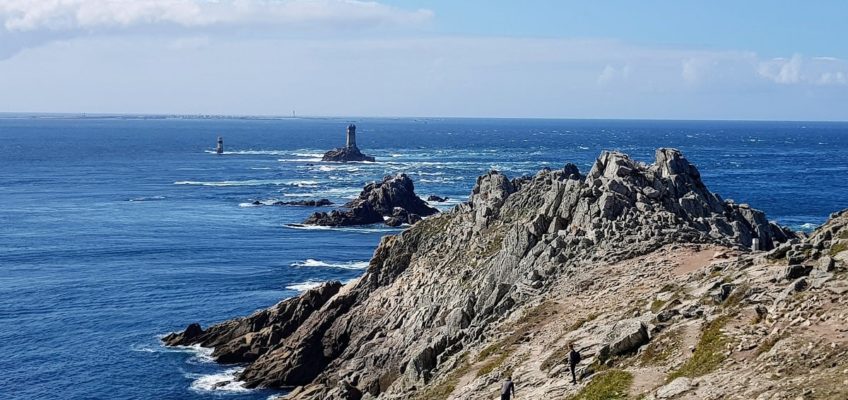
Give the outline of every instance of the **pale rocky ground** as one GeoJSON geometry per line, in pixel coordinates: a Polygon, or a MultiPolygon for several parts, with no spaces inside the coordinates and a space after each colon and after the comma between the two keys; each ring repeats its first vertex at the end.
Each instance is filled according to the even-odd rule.
{"type": "MultiPolygon", "coordinates": [[[[547,298],[536,306],[548,313],[514,344],[505,347],[506,356],[492,372],[478,377],[480,366],[493,361],[491,357],[477,361],[460,374],[459,383],[447,399],[497,399],[500,377],[510,373],[517,386],[517,399],[566,399],[576,395],[593,379],[590,374],[576,386],[571,384],[562,352],[572,340],[587,355],[592,356],[605,330],[616,321],[636,317],[646,322],[651,334],[649,341],[632,353],[614,360],[611,367],[632,373],[633,380],[627,393],[617,398],[676,399],[848,399],[848,274],[845,263],[848,259],[847,251],[835,253],[833,270],[825,272],[828,261],[808,260],[817,267],[804,279],[813,286],[800,291],[794,289],[797,280],[784,280],[787,259],[769,260],[764,252],[750,253],[711,245],[668,245],[652,253],[612,265],[600,265],[594,270],[559,283],[547,298]],[[679,378],[672,383],[668,376],[690,358],[699,341],[704,324],[721,316],[729,317],[721,330],[725,342],[722,359],[713,370],[693,378],[679,378]],[[704,316],[691,318],[676,316],[657,332],[656,312],[665,309],[679,309],[698,303],[703,304],[704,316]],[[705,297],[722,281],[737,285],[728,300],[718,303],[705,297]],[[768,312],[764,318],[757,320],[756,306],[764,307],[768,312]],[[681,305],[659,301],[670,297],[682,298],[681,305]],[[595,318],[576,329],[575,324],[588,316],[595,318]],[[541,367],[550,359],[559,361],[547,369],[541,367]],[[657,348],[665,356],[656,357],[657,348]]],[[[848,212],[830,223],[823,229],[833,229],[841,225],[838,235],[848,238],[848,212]]],[[[501,330],[507,334],[523,321],[517,313],[501,330]]],[[[577,371],[590,369],[594,359],[586,356],[577,371]]],[[[480,345],[477,351],[498,342],[496,338],[480,345]]]]}
{"type": "Polygon", "coordinates": [[[253,315],[201,329],[198,325],[164,339],[170,345],[198,344],[214,347],[219,361],[248,363],[240,378],[249,386],[293,387],[289,399],[365,400],[370,399],[495,399],[502,376],[513,375],[519,399],[622,398],[773,399],[848,398],[848,346],[845,335],[848,283],[845,270],[848,214],[842,213],[807,239],[769,222],[763,213],[746,205],[725,201],[705,187],[696,168],[674,149],[659,149],[654,164],[639,163],[620,153],[604,152],[585,176],[572,166],[512,180],[494,171],[479,178],[468,203],[420,222],[399,235],[384,238],[361,279],[344,286],[328,284],[253,315]],[[562,363],[568,342],[582,349],[581,384],[573,386],[562,363]],[[750,250],[755,238],[767,252],[750,250]],[[618,386],[604,383],[618,378],[618,386]]]}

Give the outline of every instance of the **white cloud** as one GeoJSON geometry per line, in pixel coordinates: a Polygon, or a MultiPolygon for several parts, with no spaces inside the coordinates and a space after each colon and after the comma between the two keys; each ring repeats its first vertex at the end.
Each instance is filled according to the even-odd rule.
{"type": "Polygon", "coordinates": [[[40,30],[87,30],[124,28],[152,24],[171,24],[183,27],[203,27],[223,25],[257,24],[280,25],[312,25],[317,24],[351,26],[405,25],[424,22],[432,18],[433,14],[430,10],[406,10],[388,6],[372,1],[350,0],[223,0],[219,1],[199,0],[2,0],[0,4],[0,20],[6,31],[13,32],[30,32],[40,30]]]}
{"type": "Polygon", "coordinates": [[[848,62],[832,57],[820,57],[806,58],[796,53],[790,58],[776,58],[759,63],[758,72],[760,76],[779,84],[788,85],[808,84],[819,85],[843,85],[848,84],[848,62]]]}
{"type": "Polygon", "coordinates": [[[800,57],[798,73],[779,75],[789,59],[764,59],[751,52],[693,50],[637,45],[611,40],[474,37],[349,36],[285,37],[261,37],[191,32],[182,38],[165,35],[94,35],[53,42],[26,50],[0,63],[0,110],[28,112],[116,112],[216,114],[287,114],[296,108],[298,115],[447,116],[512,116],[622,118],[848,119],[847,63],[844,59],[816,60],[800,57]],[[793,85],[778,82],[795,76],[799,79],[793,85]]]}
{"type": "Polygon", "coordinates": [[[612,65],[607,64],[604,68],[600,74],[597,79],[598,84],[602,85],[606,85],[618,81],[624,81],[628,79],[630,75],[630,65],[624,65],[618,68],[612,65]]]}

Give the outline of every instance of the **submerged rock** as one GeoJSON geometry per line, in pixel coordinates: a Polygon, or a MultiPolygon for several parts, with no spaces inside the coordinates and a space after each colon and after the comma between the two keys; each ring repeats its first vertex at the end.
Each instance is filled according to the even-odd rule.
{"type": "Polygon", "coordinates": [[[393,176],[387,176],[380,182],[376,182],[366,185],[358,197],[345,205],[345,209],[314,213],[305,220],[303,224],[326,226],[340,226],[363,225],[384,222],[391,226],[398,226],[404,224],[413,224],[421,220],[421,217],[435,214],[439,211],[429,206],[415,194],[413,181],[403,173],[393,176]]]}
{"type": "Polygon", "coordinates": [[[262,202],[257,200],[251,203],[254,205],[261,206],[261,205],[284,206],[294,206],[317,207],[324,207],[329,206],[334,204],[333,202],[327,199],[321,199],[319,200],[307,200],[285,201],[276,201],[270,204],[262,202]]]}

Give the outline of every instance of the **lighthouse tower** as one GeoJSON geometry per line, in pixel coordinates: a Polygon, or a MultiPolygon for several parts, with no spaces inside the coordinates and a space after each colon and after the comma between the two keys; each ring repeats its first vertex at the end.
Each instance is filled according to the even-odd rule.
{"type": "Polygon", "coordinates": [[[357,148],[356,141],[356,127],[354,124],[350,124],[347,128],[346,144],[346,148],[350,149],[355,148],[353,149],[357,148]]]}
{"type": "Polygon", "coordinates": [[[223,145],[223,139],[220,135],[217,139],[217,143],[216,152],[218,154],[223,154],[224,150],[223,145]]]}

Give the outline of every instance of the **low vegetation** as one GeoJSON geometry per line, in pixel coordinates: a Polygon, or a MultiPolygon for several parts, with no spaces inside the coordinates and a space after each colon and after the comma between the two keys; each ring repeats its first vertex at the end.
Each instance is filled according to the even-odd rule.
{"type": "Polygon", "coordinates": [[[446,400],[455,389],[460,379],[467,371],[469,366],[466,353],[462,355],[457,362],[456,367],[451,370],[449,374],[440,380],[433,383],[415,397],[416,400],[446,400]]]}
{"type": "Polygon", "coordinates": [[[607,400],[626,399],[631,385],[633,381],[633,375],[626,371],[616,369],[612,369],[598,374],[578,393],[568,398],[570,400],[607,400]]]}
{"type": "Polygon", "coordinates": [[[841,241],[832,245],[830,250],[830,254],[831,256],[835,256],[840,253],[844,251],[848,250],[848,243],[841,241]]]}
{"type": "Polygon", "coordinates": [[[705,326],[698,343],[692,356],[678,369],[669,374],[668,379],[670,381],[679,377],[688,377],[692,378],[704,375],[709,373],[716,369],[726,358],[726,347],[728,340],[722,332],[722,328],[726,325],[730,317],[726,316],[720,316],[705,326]]]}

